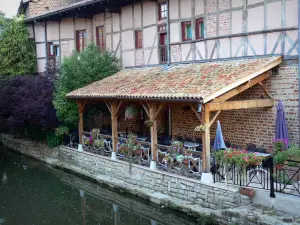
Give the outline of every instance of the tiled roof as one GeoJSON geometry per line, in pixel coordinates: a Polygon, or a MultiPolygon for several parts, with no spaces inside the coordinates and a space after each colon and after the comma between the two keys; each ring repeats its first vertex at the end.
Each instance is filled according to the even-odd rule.
{"type": "Polygon", "coordinates": [[[32,2],[29,3],[28,10],[26,14],[26,18],[24,19],[32,19],[39,16],[45,15],[63,10],[77,6],[79,7],[80,5],[85,4],[89,2],[93,2],[96,0],[40,0],[32,2]]]}
{"type": "Polygon", "coordinates": [[[200,63],[172,65],[168,67],[163,66],[126,69],[121,71],[114,75],[93,83],[89,85],[68,94],[67,97],[77,99],[87,98],[92,99],[110,98],[134,99],[156,99],[183,100],[181,99],[196,101],[203,98],[204,103],[213,99],[263,73],[269,70],[282,62],[281,56],[270,56],[272,57],[248,58],[206,62],[200,63]]]}

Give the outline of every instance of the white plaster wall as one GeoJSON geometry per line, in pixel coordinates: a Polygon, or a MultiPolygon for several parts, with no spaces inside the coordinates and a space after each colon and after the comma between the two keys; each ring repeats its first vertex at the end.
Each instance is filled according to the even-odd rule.
{"type": "Polygon", "coordinates": [[[135,4],[134,7],[134,28],[141,28],[142,26],[142,4],[135,4]]]}
{"type": "Polygon", "coordinates": [[[82,30],[86,29],[86,19],[84,18],[75,18],[75,30],[82,30]]]}
{"type": "Polygon", "coordinates": [[[144,27],[149,25],[156,24],[157,18],[157,3],[155,2],[145,2],[143,5],[143,25],[144,27]]]}
{"type": "Polygon", "coordinates": [[[268,10],[267,17],[267,28],[270,29],[281,28],[281,2],[272,2],[274,3],[269,3],[267,6],[267,12],[268,10]]]}
{"type": "Polygon", "coordinates": [[[196,45],[197,50],[198,48],[198,52],[196,52],[196,60],[201,60],[205,59],[205,43],[203,42],[197,42],[196,45]],[[200,52],[200,53],[202,57],[201,59],[200,55],[197,53],[200,52]]]}
{"type": "Polygon", "coordinates": [[[215,48],[214,54],[213,51],[215,45],[215,41],[214,40],[210,40],[208,41],[207,42],[208,58],[209,59],[215,59],[217,55],[216,52],[217,52],[215,48]]]}
{"type": "Polygon", "coordinates": [[[110,13],[106,13],[105,16],[105,25],[106,33],[111,33],[113,29],[112,28],[112,22],[113,24],[112,19],[112,14],[110,13]]]}
{"type": "Polygon", "coordinates": [[[38,42],[45,42],[45,27],[42,25],[38,24],[34,24],[35,32],[35,41],[38,42]]]}
{"type": "Polygon", "coordinates": [[[195,13],[196,17],[198,14],[198,16],[204,14],[204,1],[200,0],[201,1],[197,0],[195,2],[195,13]]]}
{"type": "Polygon", "coordinates": [[[144,50],[144,53],[145,63],[149,65],[158,64],[159,62],[158,53],[158,49],[157,48],[150,50],[151,49],[144,50]]]}
{"type": "Polygon", "coordinates": [[[281,51],[281,43],[280,41],[274,53],[272,52],[276,42],[277,42],[278,39],[280,34],[282,33],[278,32],[271,32],[273,33],[268,33],[267,36],[267,43],[268,41],[267,50],[267,54],[279,54],[281,51]]]}
{"type": "Polygon", "coordinates": [[[47,39],[48,41],[52,41],[59,40],[59,22],[53,21],[48,21],[47,24],[47,39]]]}
{"type": "MultiPolygon", "coordinates": [[[[286,34],[291,38],[293,42],[296,42],[298,38],[298,33],[297,33],[298,31],[296,30],[294,31],[287,31],[286,34]]],[[[291,45],[288,40],[287,42],[286,40],[285,45],[285,53],[287,54],[292,46],[291,45]]],[[[290,55],[298,55],[297,49],[297,45],[292,52],[291,51],[290,55]]]]}
{"type": "Polygon", "coordinates": [[[234,34],[238,33],[242,33],[243,24],[242,21],[242,11],[233,11],[232,14],[232,29],[231,33],[234,34]]]}
{"type": "Polygon", "coordinates": [[[224,37],[224,39],[220,39],[220,45],[219,58],[229,58],[230,56],[230,39],[228,38],[225,39],[224,37]]]}
{"type": "Polygon", "coordinates": [[[112,40],[112,34],[109,34],[107,35],[106,36],[105,42],[106,46],[106,50],[108,51],[112,51],[113,50],[112,47],[112,43],[113,45],[112,40]]]}
{"type": "Polygon", "coordinates": [[[113,51],[116,51],[118,47],[118,45],[119,45],[119,49],[120,49],[121,45],[120,47],[119,43],[120,41],[120,34],[119,33],[117,34],[113,34],[113,51]]]}
{"type": "Polygon", "coordinates": [[[179,0],[169,0],[169,4],[170,10],[169,10],[170,12],[169,13],[171,21],[173,19],[178,19],[179,17],[179,0]]]}
{"type": "Polygon", "coordinates": [[[116,13],[112,13],[112,18],[113,28],[113,32],[119,32],[120,30],[120,14],[116,13]]]}
{"type": "Polygon", "coordinates": [[[93,41],[93,34],[95,33],[95,29],[94,31],[92,21],[91,19],[86,19],[86,26],[87,38],[87,42],[88,44],[93,43],[94,39],[93,41]]]}
{"type": "Polygon", "coordinates": [[[100,13],[102,14],[97,14],[93,17],[94,25],[95,27],[100,26],[104,26],[105,21],[104,16],[105,16],[104,13],[100,13]]]}
{"type": "Polygon", "coordinates": [[[248,5],[250,5],[263,2],[263,0],[248,0],[248,5]]]}
{"type": "Polygon", "coordinates": [[[177,23],[171,23],[170,26],[170,42],[173,43],[180,42],[181,40],[181,24],[177,23]]]}
{"type": "Polygon", "coordinates": [[[189,18],[193,15],[192,14],[191,0],[183,0],[185,1],[180,1],[181,9],[181,18],[189,18]]]}
{"type": "Polygon", "coordinates": [[[43,43],[39,44],[36,44],[36,52],[37,58],[44,58],[46,57],[45,44],[43,43]]]}
{"type": "Polygon", "coordinates": [[[232,6],[233,8],[237,7],[241,7],[242,6],[242,2],[244,1],[241,0],[232,0],[232,6]]]}
{"type": "Polygon", "coordinates": [[[122,13],[121,11],[122,19],[122,28],[123,30],[128,29],[132,29],[133,27],[132,9],[132,5],[128,5],[130,6],[126,6],[122,8],[122,13]]]}
{"type": "Polygon", "coordinates": [[[149,28],[144,28],[143,33],[143,44],[144,48],[152,47],[154,43],[154,46],[157,46],[158,45],[158,41],[157,36],[156,27],[147,27],[149,28]]]}
{"type": "Polygon", "coordinates": [[[248,11],[248,32],[257,31],[263,30],[264,28],[264,7],[262,6],[260,7],[250,8],[248,11]]]}
{"type": "Polygon", "coordinates": [[[37,69],[39,73],[41,73],[45,71],[46,63],[46,59],[38,59],[37,62],[37,69]]]}
{"type": "Polygon", "coordinates": [[[134,47],[134,32],[131,30],[123,32],[122,33],[122,49],[124,50],[133,49],[134,47]]]}
{"type": "Polygon", "coordinates": [[[238,52],[238,49],[241,43],[242,39],[241,37],[233,37],[235,38],[231,38],[232,46],[232,55],[233,57],[237,57],[242,56],[242,50],[244,49],[240,48],[238,52]]]}
{"type": "Polygon", "coordinates": [[[289,0],[291,1],[286,1],[286,12],[289,12],[287,13],[286,14],[286,26],[289,27],[298,26],[298,19],[297,21],[298,15],[298,4],[297,0],[289,0]]]}
{"type": "MultiPolygon", "coordinates": [[[[255,50],[255,53],[258,55],[263,55],[264,53],[264,38],[263,34],[259,34],[257,35],[250,35],[248,38],[248,43],[252,43],[251,44],[255,50]]],[[[248,54],[249,56],[253,55],[252,50],[251,51],[250,46],[248,46],[248,54]]]]}
{"type": "Polygon", "coordinates": [[[190,52],[191,46],[193,44],[182,44],[181,47],[182,60],[185,61],[187,61],[192,60],[192,53],[190,52]]]}
{"type": "Polygon", "coordinates": [[[73,18],[67,18],[62,20],[60,25],[61,33],[61,39],[66,39],[73,38],[74,40],[75,32],[74,34],[73,18]]]}
{"type": "Polygon", "coordinates": [[[134,56],[134,52],[132,51],[128,52],[123,52],[122,55],[122,61],[123,67],[134,66],[135,64],[134,56]]]}

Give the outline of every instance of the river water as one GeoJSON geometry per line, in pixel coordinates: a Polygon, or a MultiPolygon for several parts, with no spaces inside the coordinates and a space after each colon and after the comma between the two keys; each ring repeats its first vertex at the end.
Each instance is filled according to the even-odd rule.
{"type": "Polygon", "coordinates": [[[51,166],[19,154],[9,151],[0,145],[0,225],[97,225],[196,225],[196,219],[185,214],[161,207],[161,206],[139,198],[99,185],[76,176],[57,169],[51,166]]]}

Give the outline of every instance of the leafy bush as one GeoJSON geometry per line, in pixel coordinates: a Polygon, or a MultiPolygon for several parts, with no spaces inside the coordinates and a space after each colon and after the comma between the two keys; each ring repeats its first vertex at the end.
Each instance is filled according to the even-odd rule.
{"type": "Polygon", "coordinates": [[[53,134],[50,134],[46,135],[47,143],[50,148],[58,147],[61,143],[61,138],[55,134],[51,133],[53,134]]]}
{"type": "Polygon", "coordinates": [[[218,223],[214,215],[212,214],[206,214],[202,213],[199,217],[197,221],[198,223],[198,225],[218,225],[218,223]]]}
{"type": "Polygon", "coordinates": [[[4,80],[5,85],[2,85],[2,89],[0,91],[0,122],[2,131],[9,131],[14,134],[21,135],[26,135],[38,139],[44,138],[47,131],[55,128],[59,125],[57,120],[55,110],[52,103],[53,97],[53,83],[48,79],[44,77],[26,76],[18,76],[8,80],[4,80]]]}
{"type": "Polygon", "coordinates": [[[28,30],[23,18],[24,17],[18,17],[20,18],[15,18],[6,22],[4,28],[0,34],[0,74],[5,75],[16,75],[33,74],[36,70],[36,62],[35,47],[34,40],[30,39],[28,30]]]}
{"type": "Polygon", "coordinates": [[[100,52],[96,45],[88,45],[85,50],[81,53],[74,51],[71,57],[65,58],[62,64],[60,74],[55,84],[54,106],[55,106],[59,120],[71,128],[76,127],[78,122],[78,110],[75,101],[66,99],[66,94],[72,91],[85,86],[95,81],[97,81],[118,72],[118,62],[117,58],[110,53],[106,52],[100,52]]]}

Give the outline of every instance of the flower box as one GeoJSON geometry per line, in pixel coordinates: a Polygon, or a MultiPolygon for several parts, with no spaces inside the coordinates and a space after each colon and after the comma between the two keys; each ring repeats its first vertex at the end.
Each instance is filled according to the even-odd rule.
{"type": "Polygon", "coordinates": [[[249,188],[242,187],[239,189],[240,193],[241,194],[247,196],[251,198],[253,198],[255,195],[255,191],[253,189],[249,188]]]}

